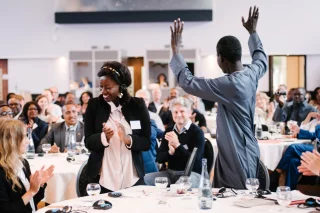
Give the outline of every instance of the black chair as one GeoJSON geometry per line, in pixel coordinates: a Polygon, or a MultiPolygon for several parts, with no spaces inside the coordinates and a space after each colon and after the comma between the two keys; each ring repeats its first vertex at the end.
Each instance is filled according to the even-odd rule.
{"type": "Polygon", "coordinates": [[[197,149],[196,147],[195,147],[192,152],[189,158],[184,171],[184,176],[190,176],[190,175],[192,171],[195,160],[197,149]]]}
{"type": "Polygon", "coordinates": [[[206,137],[205,139],[204,155],[204,158],[208,159],[207,160],[207,166],[209,176],[210,174],[210,173],[213,167],[214,157],[214,150],[212,145],[210,141],[206,137]]]}
{"type": "Polygon", "coordinates": [[[269,190],[270,184],[270,180],[268,171],[266,167],[262,161],[260,160],[259,159],[258,171],[257,176],[258,181],[259,179],[259,189],[264,190],[269,190]]]}
{"type": "Polygon", "coordinates": [[[85,161],[80,168],[78,173],[77,175],[76,184],[76,188],[77,196],[79,197],[88,196],[86,189],[88,183],[89,183],[88,179],[87,170],[87,161],[85,161]]]}

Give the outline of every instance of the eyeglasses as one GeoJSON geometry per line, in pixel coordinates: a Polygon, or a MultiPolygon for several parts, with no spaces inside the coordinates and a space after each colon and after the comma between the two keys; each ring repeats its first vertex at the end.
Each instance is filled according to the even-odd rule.
{"type": "Polygon", "coordinates": [[[21,104],[18,103],[12,103],[7,105],[11,106],[17,106],[21,104]]]}
{"type": "Polygon", "coordinates": [[[260,190],[257,190],[256,194],[257,194],[256,198],[265,198],[262,196],[266,195],[271,194],[271,191],[267,189],[268,190],[263,191],[265,190],[258,189],[260,190]]]}
{"type": "Polygon", "coordinates": [[[38,111],[38,109],[36,108],[29,108],[28,111],[38,111]]]}
{"type": "Polygon", "coordinates": [[[227,190],[227,189],[223,187],[224,188],[221,188],[215,196],[218,198],[225,198],[230,197],[237,196],[238,193],[234,190],[232,189],[227,190]],[[229,193],[231,192],[232,194],[229,193]]]}
{"type": "Polygon", "coordinates": [[[13,112],[11,111],[7,112],[4,112],[0,113],[0,117],[1,116],[13,115],[13,112]]]}

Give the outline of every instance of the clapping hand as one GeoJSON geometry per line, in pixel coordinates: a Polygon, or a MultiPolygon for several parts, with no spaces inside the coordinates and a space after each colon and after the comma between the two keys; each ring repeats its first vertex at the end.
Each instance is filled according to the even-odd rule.
{"type": "Polygon", "coordinates": [[[102,131],[105,133],[107,141],[110,142],[111,137],[114,135],[114,130],[105,123],[103,123],[103,127],[102,131]]]}
{"type": "Polygon", "coordinates": [[[131,142],[131,141],[130,137],[126,134],[125,127],[120,123],[116,123],[116,124],[118,128],[118,133],[120,140],[121,141],[125,143],[126,145],[130,146],[131,142]]]}
{"type": "Polygon", "coordinates": [[[42,179],[41,173],[38,171],[35,172],[35,173],[30,176],[30,187],[29,191],[33,194],[36,194],[38,192],[41,185],[42,179]]]}
{"type": "Polygon", "coordinates": [[[169,145],[173,147],[175,150],[180,144],[179,140],[175,132],[173,131],[166,133],[165,138],[167,140],[169,145]]]}
{"type": "Polygon", "coordinates": [[[254,5],[253,13],[252,11],[252,7],[250,7],[249,12],[248,21],[247,19],[246,23],[244,17],[242,17],[242,21],[243,25],[248,31],[251,34],[256,32],[256,29],[259,16],[259,8],[255,6],[254,5]]]}
{"type": "Polygon", "coordinates": [[[180,46],[182,43],[182,33],[184,24],[185,23],[181,21],[179,17],[178,20],[174,20],[174,27],[170,26],[171,32],[171,46],[173,53],[179,53],[180,47],[180,46]]]}
{"type": "Polygon", "coordinates": [[[309,174],[309,175],[313,174],[319,176],[320,174],[320,153],[315,150],[312,151],[314,152],[304,152],[301,157],[301,165],[300,169],[298,166],[299,171],[304,169],[303,174],[309,174]]]}
{"type": "Polygon", "coordinates": [[[44,166],[41,168],[39,172],[42,178],[41,181],[41,185],[46,183],[53,175],[54,170],[54,166],[52,164],[48,169],[44,170],[44,166]]]}

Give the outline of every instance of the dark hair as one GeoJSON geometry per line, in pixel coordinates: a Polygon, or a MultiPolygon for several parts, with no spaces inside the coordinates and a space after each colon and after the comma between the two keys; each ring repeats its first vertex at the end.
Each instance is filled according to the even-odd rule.
{"type": "Polygon", "coordinates": [[[224,36],[218,41],[216,49],[217,50],[217,54],[231,62],[234,63],[237,61],[241,60],[242,52],[242,50],[240,42],[236,37],[232,36],[224,36]]]}
{"type": "Polygon", "coordinates": [[[14,94],[16,93],[8,93],[6,97],[7,103],[11,97],[12,96],[16,95],[14,94]]]}
{"type": "Polygon", "coordinates": [[[29,101],[31,102],[27,102],[24,106],[22,112],[22,114],[25,120],[25,122],[28,122],[29,118],[28,120],[28,109],[31,105],[35,105],[38,111],[38,114],[41,114],[41,110],[42,111],[40,106],[39,106],[37,102],[33,101],[29,101]]]}
{"type": "Polygon", "coordinates": [[[85,92],[83,92],[80,97],[80,105],[82,106],[84,104],[82,100],[82,96],[85,94],[87,94],[90,98],[91,100],[93,98],[93,94],[91,92],[87,91],[85,92]]]}
{"type": "Polygon", "coordinates": [[[124,103],[128,103],[131,97],[127,90],[127,86],[128,87],[132,84],[131,74],[129,70],[126,66],[121,63],[114,61],[110,61],[112,62],[108,62],[104,63],[97,75],[99,78],[104,76],[108,76],[109,77],[120,86],[120,90],[119,92],[123,93],[123,97],[120,100],[120,104],[123,105],[124,103]]]}
{"type": "Polygon", "coordinates": [[[316,98],[317,92],[320,88],[320,87],[316,87],[315,89],[311,94],[311,100],[316,101],[317,101],[316,98]]]}
{"type": "Polygon", "coordinates": [[[160,77],[163,76],[164,77],[164,81],[168,84],[167,80],[167,76],[163,73],[161,73],[157,76],[157,80],[159,84],[160,82],[160,77]]]}

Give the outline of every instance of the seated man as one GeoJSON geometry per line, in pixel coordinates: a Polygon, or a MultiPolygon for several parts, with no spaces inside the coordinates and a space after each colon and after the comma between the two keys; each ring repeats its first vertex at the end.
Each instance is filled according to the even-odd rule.
{"type": "Polygon", "coordinates": [[[191,177],[192,187],[195,188],[199,185],[201,170],[201,162],[203,157],[205,141],[203,131],[190,120],[191,110],[191,105],[190,101],[181,97],[171,100],[170,106],[175,124],[174,126],[166,130],[157,154],[157,163],[168,163],[168,171],[146,174],[144,180],[147,185],[154,185],[154,181],[156,177],[168,177],[169,184],[175,183],[179,177],[179,175],[183,175],[187,162],[192,152],[194,147],[197,147],[197,152],[194,165],[192,169],[191,177]]]}
{"type": "Polygon", "coordinates": [[[159,112],[159,116],[160,116],[164,125],[165,129],[170,128],[174,125],[174,121],[172,119],[172,114],[169,108],[170,102],[172,100],[179,97],[179,91],[176,87],[172,88],[171,87],[169,97],[165,99],[161,108],[159,112]]]}
{"type": "MultiPolygon", "coordinates": [[[[297,167],[300,166],[300,157],[302,153],[308,151],[312,152],[314,145],[310,144],[294,144],[289,146],[283,155],[277,167],[273,172],[270,177],[270,190],[275,192],[278,185],[279,179],[280,174],[286,172],[286,178],[285,185],[290,186],[291,190],[295,189],[299,179],[300,173],[297,167]]],[[[293,125],[291,130],[295,133],[298,133],[297,138],[300,139],[309,139],[313,140],[316,138],[320,139],[320,125],[317,125],[314,133],[306,130],[300,129],[297,125],[293,125]]]]}
{"type": "Polygon", "coordinates": [[[70,137],[73,135],[76,141],[76,142],[80,142],[84,136],[84,127],[83,123],[77,120],[78,116],[76,106],[77,105],[73,102],[67,102],[63,107],[63,112],[64,122],[53,124],[51,129],[45,137],[41,140],[41,144],[37,148],[37,152],[42,152],[42,150],[41,146],[43,144],[50,143],[52,146],[50,151],[48,152],[52,153],[65,152],[67,149],[70,137]]]}
{"type": "Polygon", "coordinates": [[[11,109],[13,113],[13,118],[18,120],[21,116],[22,112],[22,109],[23,107],[21,103],[18,95],[13,95],[13,96],[9,98],[8,103],[8,105],[11,109]]]}
{"type": "Polygon", "coordinates": [[[286,104],[280,100],[280,96],[278,95],[275,96],[276,100],[279,104],[275,111],[273,118],[273,121],[278,122],[287,122],[290,120],[297,121],[299,127],[301,123],[306,119],[307,115],[311,112],[317,112],[317,110],[306,102],[305,98],[306,92],[304,88],[298,88],[294,90],[293,95],[293,102],[291,103],[286,104]]]}

